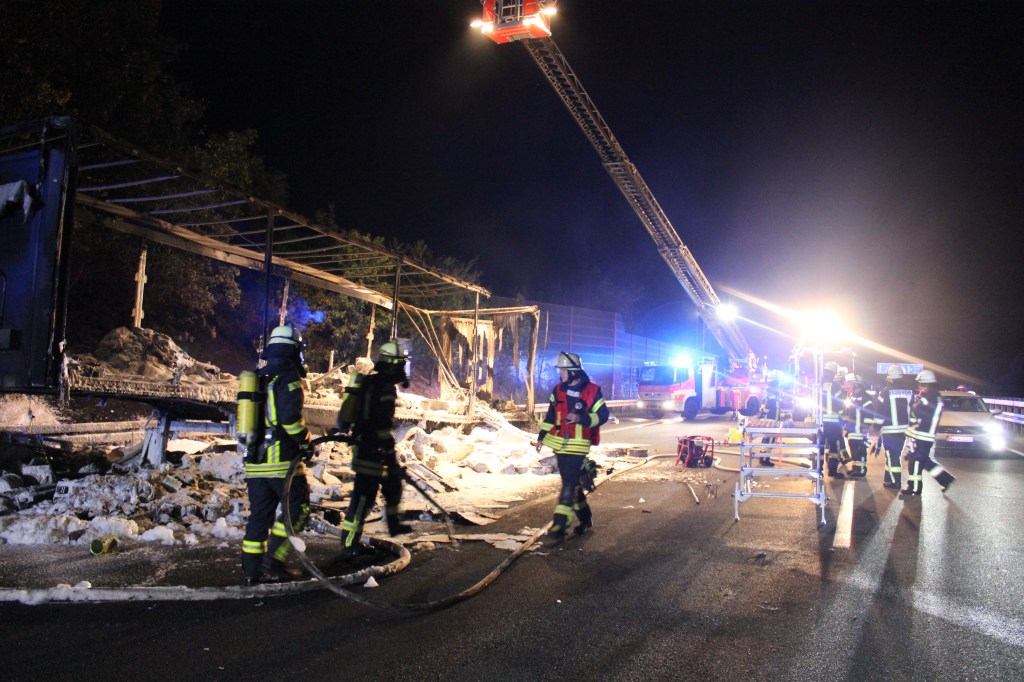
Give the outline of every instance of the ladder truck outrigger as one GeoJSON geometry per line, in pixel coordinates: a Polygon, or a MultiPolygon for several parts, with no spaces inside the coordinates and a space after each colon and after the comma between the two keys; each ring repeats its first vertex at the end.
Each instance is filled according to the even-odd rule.
{"type": "Polygon", "coordinates": [[[550,24],[552,16],[556,13],[554,0],[482,0],[483,16],[472,24],[495,43],[520,42],[543,73],[598,154],[602,164],[639,218],[667,264],[695,305],[707,328],[728,355],[730,370],[721,372],[713,362],[689,367],[687,380],[666,385],[644,383],[643,376],[665,376],[666,372],[640,371],[639,395],[648,394],[646,409],[678,412],[691,420],[699,411],[709,410],[715,413],[736,412],[749,416],[758,411],[765,383],[753,381],[757,368],[749,359],[757,357],[733,321],[719,313],[722,303],[687,246],[683,242],[639,172],[629,159],[552,38],[550,24]]]}

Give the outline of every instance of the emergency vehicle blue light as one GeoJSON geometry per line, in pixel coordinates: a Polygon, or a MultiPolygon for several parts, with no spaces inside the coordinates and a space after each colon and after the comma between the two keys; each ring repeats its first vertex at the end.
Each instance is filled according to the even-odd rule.
{"type": "Polygon", "coordinates": [[[673,366],[679,368],[684,367],[688,367],[692,366],[692,358],[688,355],[683,354],[677,357],[673,362],[673,366]]]}

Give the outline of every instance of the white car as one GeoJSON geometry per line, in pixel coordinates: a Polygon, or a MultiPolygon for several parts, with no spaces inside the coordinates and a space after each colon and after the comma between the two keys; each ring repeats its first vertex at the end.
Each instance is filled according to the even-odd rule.
{"type": "Polygon", "coordinates": [[[936,447],[955,449],[978,449],[990,452],[999,452],[1005,449],[1007,444],[1002,424],[994,417],[997,412],[991,411],[982,398],[975,394],[956,391],[941,391],[943,406],[936,434],[936,447]]]}

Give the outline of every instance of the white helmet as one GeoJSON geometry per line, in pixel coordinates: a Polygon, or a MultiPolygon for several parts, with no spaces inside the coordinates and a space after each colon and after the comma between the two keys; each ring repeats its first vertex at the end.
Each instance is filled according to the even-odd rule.
{"type": "Polygon", "coordinates": [[[559,352],[556,362],[555,367],[559,369],[563,369],[579,371],[583,370],[582,363],[579,354],[568,352],[559,352]]]}
{"type": "Polygon", "coordinates": [[[924,370],[916,376],[916,381],[921,384],[932,384],[937,383],[936,376],[933,371],[929,370],[924,370]]]}
{"type": "Polygon", "coordinates": [[[270,335],[267,345],[283,344],[301,347],[303,342],[301,335],[298,330],[288,325],[281,325],[273,329],[270,335]]]}
{"type": "Polygon", "coordinates": [[[903,378],[904,374],[903,370],[901,366],[896,364],[892,364],[886,372],[886,379],[890,381],[894,381],[903,378]]]}

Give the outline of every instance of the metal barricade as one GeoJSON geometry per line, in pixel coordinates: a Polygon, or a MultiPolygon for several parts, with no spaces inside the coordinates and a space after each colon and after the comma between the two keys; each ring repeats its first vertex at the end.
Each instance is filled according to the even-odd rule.
{"type": "Polygon", "coordinates": [[[795,426],[790,422],[760,419],[746,421],[742,426],[739,475],[734,496],[735,520],[739,522],[739,504],[753,498],[805,499],[812,501],[820,509],[820,525],[824,525],[827,500],[822,472],[824,457],[824,445],[818,425],[795,426]],[[756,490],[756,479],[769,478],[796,478],[809,480],[812,486],[811,492],[804,493],[790,492],[776,492],[756,490]],[[809,459],[809,469],[783,467],[782,457],[786,452],[809,459]],[[779,454],[778,466],[755,466],[754,459],[766,456],[765,452],[779,454]],[[761,442],[763,438],[773,442],[761,442]]]}

